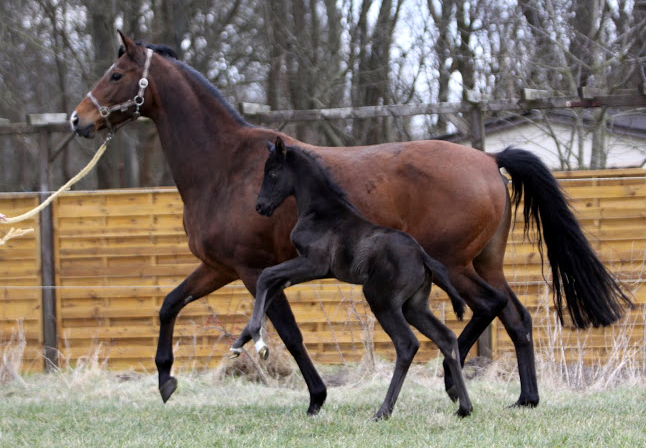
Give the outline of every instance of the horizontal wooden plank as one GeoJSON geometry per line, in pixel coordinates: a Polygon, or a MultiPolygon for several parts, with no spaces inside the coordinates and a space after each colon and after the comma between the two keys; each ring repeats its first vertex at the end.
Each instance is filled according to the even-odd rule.
{"type": "MultiPolygon", "coordinates": [[[[154,354],[158,329],[158,312],[164,298],[199,262],[189,252],[182,224],[182,204],[176,189],[159,190],[131,190],[64,193],[54,204],[57,282],[62,287],[56,290],[58,318],[62,337],[68,338],[71,358],[85,356],[97,337],[112,348],[110,366],[137,362],[150,363],[154,354]]],[[[555,173],[601,260],[632,290],[636,304],[646,304],[646,289],[641,286],[646,255],[646,170],[633,169],[590,172],[555,173]]],[[[359,286],[342,284],[334,279],[291,287],[286,292],[313,359],[337,362],[344,357],[354,358],[359,356],[353,347],[361,347],[362,320],[370,315],[359,286]]],[[[536,245],[523,237],[523,224],[522,220],[513,227],[505,260],[505,272],[512,287],[534,317],[535,340],[539,350],[556,343],[570,357],[583,341],[587,350],[600,353],[615,340],[612,332],[584,333],[564,329],[554,341],[552,293],[542,277],[551,275],[548,264],[542,265],[536,245]]],[[[176,340],[180,341],[177,357],[179,365],[193,356],[208,364],[215,345],[225,347],[220,325],[231,331],[239,331],[250,315],[254,300],[238,281],[183,309],[178,320],[176,340]]],[[[0,276],[18,285],[33,284],[39,277],[37,233],[16,241],[9,251],[0,250],[0,276]]],[[[12,319],[27,315],[30,337],[35,340],[43,337],[34,328],[42,317],[29,319],[29,315],[39,314],[39,289],[13,290],[0,288],[0,317],[3,305],[7,310],[4,325],[10,325],[12,319]]],[[[446,296],[434,288],[430,303],[434,313],[457,332],[466,324],[456,320],[446,296]]],[[[20,195],[4,197],[0,193],[0,211],[10,216],[30,209],[38,203],[38,195],[20,195]]],[[[634,322],[644,313],[641,309],[628,314],[632,327],[617,324],[613,329],[630,332],[626,339],[632,344],[644,339],[644,323],[634,322]]],[[[514,350],[502,325],[494,322],[497,353],[514,350]]],[[[375,339],[379,352],[393,355],[390,341],[377,325],[375,339]]],[[[420,353],[435,353],[424,344],[420,353]]]]}

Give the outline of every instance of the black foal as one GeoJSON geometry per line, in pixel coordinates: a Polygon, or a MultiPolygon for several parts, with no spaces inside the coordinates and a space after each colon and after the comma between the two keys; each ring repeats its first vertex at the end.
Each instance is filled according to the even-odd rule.
{"type": "Polygon", "coordinates": [[[428,302],[432,281],[446,291],[451,299],[456,314],[461,318],[464,311],[464,302],[449,281],[446,266],[431,258],[411,236],[403,232],[378,226],[368,221],[348,201],[345,195],[311,154],[296,147],[286,147],[279,136],[274,144],[268,143],[270,154],[265,166],[264,178],[255,209],[261,214],[268,216],[290,195],[296,196],[298,220],[291,234],[291,240],[298,252],[298,257],[265,269],[257,281],[256,297],[252,317],[231,349],[235,356],[241,352],[241,347],[252,338],[259,354],[265,359],[269,354],[261,335],[262,319],[268,306],[267,297],[272,298],[288,286],[316,279],[333,277],[345,282],[363,285],[363,291],[372,311],[382,327],[393,341],[396,351],[395,371],[384,401],[372,419],[384,419],[390,416],[410,365],[420,345],[408,324],[412,325],[436,344],[445,357],[456,386],[459,403],[458,415],[467,416],[472,409],[461,370],[457,340],[453,332],[431,313],[428,302]]]}

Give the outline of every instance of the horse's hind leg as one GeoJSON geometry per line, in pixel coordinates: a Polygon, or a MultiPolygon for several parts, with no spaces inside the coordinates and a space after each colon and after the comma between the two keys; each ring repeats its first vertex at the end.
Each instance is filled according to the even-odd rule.
{"type": "Polygon", "coordinates": [[[459,409],[456,414],[462,417],[469,415],[472,410],[472,405],[468,395],[461,367],[458,342],[454,333],[432,314],[428,304],[428,299],[431,287],[430,278],[427,278],[423,285],[403,306],[403,311],[405,319],[423,334],[436,344],[445,357],[445,365],[449,368],[454,384],[454,389],[459,401],[459,409]]]}
{"type": "Polygon", "coordinates": [[[394,345],[396,353],[396,360],[394,372],[384,401],[372,418],[374,420],[388,419],[391,415],[406,376],[413,359],[419,348],[419,342],[409,327],[402,313],[400,302],[396,299],[391,301],[392,296],[388,294],[389,288],[380,288],[367,284],[364,287],[364,294],[374,314],[381,326],[391,339],[394,345]]]}
{"type": "Polygon", "coordinates": [[[534,355],[532,321],[531,316],[526,308],[522,305],[517,297],[507,284],[506,289],[510,299],[508,304],[501,312],[498,316],[513,342],[516,353],[520,380],[521,390],[519,398],[512,406],[523,406],[534,407],[538,405],[539,401],[539,396],[534,355]]]}
{"type": "MultiPolygon", "coordinates": [[[[468,352],[480,336],[497,315],[507,304],[508,300],[506,294],[495,289],[481,278],[472,268],[460,270],[455,269],[451,271],[451,281],[474,313],[472,317],[458,337],[458,341],[460,357],[460,365],[463,366],[468,352]]],[[[456,393],[455,384],[449,364],[445,358],[444,365],[444,372],[445,388],[450,398],[455,401],[459,398],[456,393]]]]}
{"type": "Polygon", "coordinates": [[[174,325],[177,315],[184,306],[235,280],[232,276],[226,275],[202,264],[179,285],[165,297],[159,313],[160,325],[158,344],[155,362],[158,370],[160,395],[165,403],[177,388],[177,380],[170,374],[172,365],[174,361],[172,346],[174,325]]]}
{"type": "Polygon", "coordinates": [[[490,285],[497,290],[503,292],[507,299],[506,306],[500,310],[497,315],[503,324],[513,343],[516,352],[521,390],[520,395],[514,406],[537,406],[539,399],[534,354],[531,316],[527,310],[520,302],[506,281],[503,270],[503,260],[508,234],[508,227],[501,226],[501,228],[483,251],[474,261],[474,266],[479,275],[490,285]]]}

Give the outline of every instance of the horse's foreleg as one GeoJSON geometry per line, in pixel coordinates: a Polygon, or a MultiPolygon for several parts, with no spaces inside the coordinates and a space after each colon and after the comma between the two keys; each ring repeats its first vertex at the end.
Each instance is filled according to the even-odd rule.
{"type": "MultiPolygon", "coordinates": [[[[310,396],[310,402],[307,412],[308,416],[317,414],[327,398],[326,387],[311,360],[304,345],[302,336],[283,290],[287,280],[283,280],[277,284],[280,286],[273,295],[267,295],[264,307],[266,313],[287,349],[293,357],[299,368],[307,385],[310,396]]],[[[300,283],[317,278],[321,278],[320,269],[313,268],[306,260],[301,259],[292,265],[290,284],[300,283]]],[[[242,278],[245,284],[252,293],[256,292],[256,287],[260,282],[253,281],[254,277],[242,278]]],[[[249,332],[245,343],[252,338],[249,332]]],[[[254,304],[254,311],[258,305],[254,304]]],[[[259,310],[263,308],[261,304],[259,310]]]]}
{"type": "Polygon", "coordinates": [[[174,325],[177,315],[184,306],[191,302],[204,296],[234,280],[234,278],[223,274],[205,265],[201,264],[196,270],[187,277],[184,281],[165,297],[159,313],[160,327],[157,351],[155,359],[159,377],[159,388],[163,401],[166,402],[177,388],[177,380],[171,376],[171,368],[174,361],[172,346],[174,325]]]}
{"type": "Polygon", "coordinates": [[[326,387],[324,383],[313,364],[308,354],[304,344],[302,334],[297,324],[291,309],[284,293],[280,292],[271,302],[271,304],[267,310],[267,315],[287,349],[293,357],[299,368],[307,385],[310,396],[310,402],[307,411],[307,415],[314,415],[318,413],[326,400],[327,394],[326,387]]]}

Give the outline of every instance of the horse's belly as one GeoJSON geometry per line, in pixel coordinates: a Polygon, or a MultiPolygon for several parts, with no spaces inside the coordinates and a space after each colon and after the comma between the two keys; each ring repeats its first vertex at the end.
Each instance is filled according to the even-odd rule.
{"type": "Polygon", "coordinates": [[[404,231],[412,235],[425,249],[429,254],[442,260],[461,264],[468,263],[481,252],[494,235],[505,215],[507,192],[494,159],[481,152],[445,142],[417,142],[410,144],[400,144],[399,151],[383,150],[384,145],[375,148],[375,153],[369,154],[368,150],[361,150],[354,158],[344,153],[329,161],[334,176],[346,191],[351,202],[370,220],[380,225],[404,231]]]}

